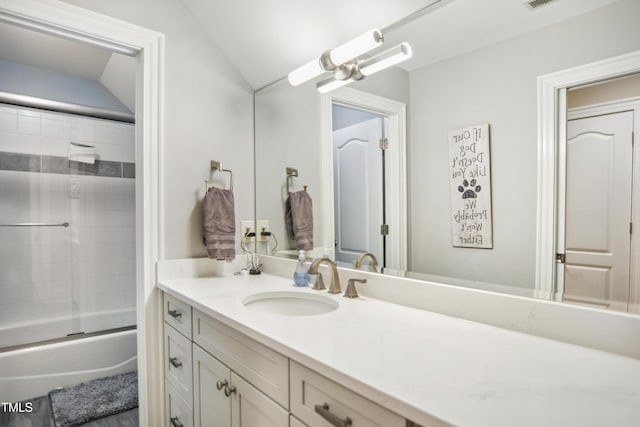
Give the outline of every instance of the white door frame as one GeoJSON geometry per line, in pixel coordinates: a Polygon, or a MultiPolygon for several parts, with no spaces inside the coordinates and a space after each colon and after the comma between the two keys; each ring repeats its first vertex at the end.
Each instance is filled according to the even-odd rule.
{"type": "Polygon", "coordinates": [[[333,155],[332,104],[336,103],[379,114],[386,117],[386,132],[390,147],[385,156],[386,165],[385,183],[388,190],[386,194],[386,221],[391,231],[387,239],[387,264],[391,267],[387,270],[407,271],[407,195],[406,172],[406,106],[402,103],[350,88],[343,87],[333,92],[321,96],[321,135],[322,153],[323,223],[327,225],[324,229],[323,242],[334,242],[334,232],[333,155]]]}
{"type": "Polygon", "coordinates": [[[2,0],[0,7],[0,22],[11,23],[29,29],[74,40],[124,54],[137,57],[135,129],[136,177],[136,276],[137,344],[139,384],[140,426],[162,425],[164,387],[163,380],[161,313],[160,292],[155,289],[156,280],[155,271],[157,260],[163,258],[162,241],[162,227],[160,191],[162,186],[160,154],[162,150],[163,134],[163,119],[162,115],[164,36],[159,33],[56,0],[2,0]]]}
{"type": "MultiPolygon", "coordinates": [[[[566,100],[568,88],[640,72],[640,51],[615,57],[538,77],[537,123],[538,139],[537,210],[536,274],[535,287],[535,297],[547,299],[557,299],[561,296],[563,272],[562,264],[556,263],[556,255],[559,247],[564,247],[564,224],[557,220],[564,217],[563,206],[558,200],[564,200],[564,187],[558,184],[565,181],[565,177],[567,104],[566,100]]],[[[633,298],[639,298],[636,291],[633,298]]]]}

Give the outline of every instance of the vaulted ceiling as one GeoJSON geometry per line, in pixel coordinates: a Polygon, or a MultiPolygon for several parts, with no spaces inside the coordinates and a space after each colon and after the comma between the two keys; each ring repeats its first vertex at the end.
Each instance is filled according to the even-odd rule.
{"type": "MultiPolygon", "coordinates": [[[[190,11],[214,44],[218,46],[252,87],[257,89],[284,76],[290,71],[316,57],[324,50],[338,45],[372,28],[384,29],[392,26],[385,34],[385,46],[390,47],[402,41],[411,42],[415,57],[401,66],[410,70],[527,32],[612,3],[618,0],[556,0],[533,11],[524,6],[525,0],[261,0],[180,0],[190,11]],[[426,14],[398,28],[391,25],[428,5],[433,5],[426,14]]],[[[0,59],[65,72],[87,78],[99,79],[110,56],[109,52],[3,24],[0,28],[0,40],[11,40],[11,43],[0,43],[0,59]]]]}

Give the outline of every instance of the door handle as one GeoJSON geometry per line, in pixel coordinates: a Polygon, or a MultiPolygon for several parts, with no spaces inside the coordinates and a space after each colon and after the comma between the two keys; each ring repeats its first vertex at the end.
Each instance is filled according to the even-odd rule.
{"type": "Polygon", "coordinates": [[[170,420],[172,426],[175,427],[183,427],[183,423],[180,421],[178,417],[171,417],[170,420]]]}
{"type": "Polygon", "coordinates": [[[173,357],[172,359],[170,356],[169,361],[175,368],[182,366],[182,362],[179,361],[177,357],[173,357]]]}
{"type": "Polygon", "coordinates": [[[348,417],[343,419],[329,411],[329,403],[325,403],[321,405],[315,405],[315,412],[321,416],[332,425],[336,427],[347,427],[352,425],[352,420],[348,417]]]}

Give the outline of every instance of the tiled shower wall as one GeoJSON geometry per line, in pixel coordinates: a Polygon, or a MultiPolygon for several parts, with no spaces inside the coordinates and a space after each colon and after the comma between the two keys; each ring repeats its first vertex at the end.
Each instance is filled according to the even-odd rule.
{"type": "Polygon", "coordinates": [[[26,223],[69,223],[69,227],[55,226],[33,227],[0,227],[0,347],[62,336],[72,333],[93,331],[135,324],[135,182],[134,125],[0,104],[0,224],[26,223]],[[99,159],[94,166],[66,160],[70,141],[94,145],[99,159]]]}

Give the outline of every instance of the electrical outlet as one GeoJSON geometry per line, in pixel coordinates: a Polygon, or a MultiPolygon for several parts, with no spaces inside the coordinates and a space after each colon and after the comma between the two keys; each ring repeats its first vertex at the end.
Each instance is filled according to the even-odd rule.
{"type": "MultiPolygon", "coordinates": [[[[244,236],[248,233],[255,233],[255,221],[253,220],[242,220],[241,223],[241,232],[242,236],[244,236]]],[[[253,237],[248,237],[243,240],[247,243],[254,242],[255,238],[253,237]]]]}
{"type": "Polygon", "coordinates": [[[258,220],[257,223],[257,227],[258,231],[256,236],[258,242],[266,242],[269,240],[269,236],[264,236],[260,234],[263,232],[270,232],[270,224],[269,220],[258,220]]]}
{"type": "Polygon", "coordinates": [[[247,237],[245,240],[246,243],[250,243],[255,241],[262,242],[266,242],[269,240],[269,236],[262,236],[261,233],[270,231],[270,224],[269,220],[258,220],[257,223],[258,232],[257,233],[254,226],[256,222],[252,220],[242,220],[241,223],[241,232],[243,237],[246,233],[256,233],[256,236],[254,237],[247,237]]]}

